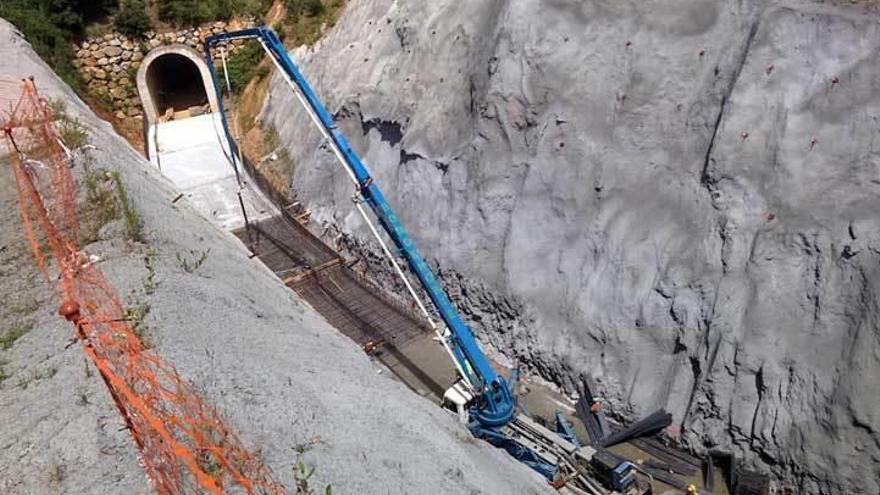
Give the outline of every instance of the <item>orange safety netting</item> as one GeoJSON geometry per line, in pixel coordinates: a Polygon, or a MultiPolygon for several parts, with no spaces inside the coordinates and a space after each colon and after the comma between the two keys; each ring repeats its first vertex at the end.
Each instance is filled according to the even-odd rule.
{"type": "Polygon", "coordinates": [[[242,492],[252,494],[281,494],[286,492],[257,455],[246,450],[237,436],[174,368],[145,347],[126,318],[124,309],[114,289],[99,269],[80,252],[77,240],[76,186],[72,171],[72,157],[62,141],[54,124],[55,116],[46,101],[41,99],[32,79],[21,83],[21,96],[2,126],[18,191],[24,231],[39,267],[47,277],[57,277],[62,304],[58,313],[73,323],[85,352],[99,371],[140,452],[140,460],[156,493],[164,494],[242,492]],[[51,268],[44,253],[50,253],[55,262],[51,268]]]}

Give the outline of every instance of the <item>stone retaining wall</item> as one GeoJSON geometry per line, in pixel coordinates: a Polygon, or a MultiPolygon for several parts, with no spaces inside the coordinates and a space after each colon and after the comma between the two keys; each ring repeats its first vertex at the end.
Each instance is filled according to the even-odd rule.
{"type": "MultiPolygon", "coordinates": [[[[147,53],[158,47],[173,44],[185,44],[201,52],[206,37],[226,31],[254,27],[257,23],[252,19],[241,19],[228,22],[209,23],[194,28],[170,32],[161,32],[149,31],[141,39],[134,39],[116,32],[97,37],[89,38],[76,45],[76,57],[73,63],[79,72],[88,92],[101,99],[115,114],[117,118],[141,118],[142,108],[135,84],[136,73],[147,53]]],[[[229,48],[232,52],[242,45],[243,41],[238,41],[229,48]]]]}

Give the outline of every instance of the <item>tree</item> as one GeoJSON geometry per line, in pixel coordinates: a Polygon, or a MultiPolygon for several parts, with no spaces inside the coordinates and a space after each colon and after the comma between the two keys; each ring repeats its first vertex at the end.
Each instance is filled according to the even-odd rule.
{"type": "Polygon", "coordinates": [[[72,51],[72,44],[76,34],[81,34],[86,22],[97,19],[108,14],[115,5],[117,0],[0,0],[0,16],[12,23],[21,31],[39,55],[70,85],[76,86],[78,81],[76,71],[71,62],[74,58],[72,51]]]}
{"type": "Polygon", "coordinates": [[[321,0],[285,0],[285,5],[288,11],[288,15],[297,16],[305,14],[309,16],[316,17],[324,12],[324,6],[321,0]]]}
{"type": "Polygon", "coordinates": [[[123,34],[132,37],[140,37],[145,32],[150,29],[150,21],[146,11],[146,7],[143,0],[122,0],[114,21],[116,29],[123,34]]]}

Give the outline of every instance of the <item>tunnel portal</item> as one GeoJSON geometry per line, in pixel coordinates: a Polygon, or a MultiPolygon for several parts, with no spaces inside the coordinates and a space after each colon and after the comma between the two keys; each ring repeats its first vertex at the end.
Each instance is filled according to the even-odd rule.
{"type": "Polygon", "coordinates": [[[137,86],[143,105],[148,125],[171,119],[177,119],[217,110],[216,96],[212,88],[210,74],[206,63],[200,53],[184,45],[168,45],[153,50],[143,60],[137,76],[137,86]],[[190,113],[180,113],[192,109],[190,113]]]}
{"type": "Polygon", "coordinates": [[[160,119],[170,111],[175,113],[195,107],[200,107],[208,104],[207,92],[202,81],[198,67],[186,57],[171,53],[157,58],[150,66],[147,71],[147,82],[160,119]]]}

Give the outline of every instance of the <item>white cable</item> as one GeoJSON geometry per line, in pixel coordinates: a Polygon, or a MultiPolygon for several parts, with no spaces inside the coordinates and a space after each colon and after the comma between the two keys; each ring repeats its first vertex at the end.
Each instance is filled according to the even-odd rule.
{"type": "MultiPolygon", "coordinates": [[[[445,332],[441,331],[431,317],[429,313],[400,266],[360,203],[355,202],[357,209],[373,235],[379,243],[385,255],[389,260],[410,294],[434,331],[444,348],[450,356],[466,385],[473,391],[474,387],[458,361],[449,345],[445,332]]],[[[263,40],[259,39],[261,44],[290,88],[296,96],[324,137],[329,143],[334,154],[357,188],[360,189],[360,185],[354,173],[346,164],[346,159],[316,113],[298,87],[290,78],[277,59],[268,48],[263,40]]]]}
{"type": "Polygon", "coordinates": [[[63,140],[60,137],[56,139],[58,144],[63,150],[65,154],[68,161],[72,162],[74,157],[70,149],[64,144],[63,140]]]}
{"type": "MultiPolygon", "coordinates": [[[[325,139],[331,143],[331,148],[339,161],[345,165],[345,159],[340,150],[335,146],[332,138],[320,119],[311,107],[305,97],[300,92],[298,88],[286,73],[278,60],[273,55],[262,39],[258,40],[275,65],[279,72],[283,76],[285,81],[297,97],[325,139]]],[[[353,171],[346,166],[343,167],[356,187],[361,187],[353,171]]]]}
{"type": "Polygon", "coordinates": [[[397,261],[371,221],[360,203],[355,203],[358,210],[368,226],[373,235],[379,243],[385,255],[393,265],[397,274],[420,309],[440,342],[449,355],[469,389],[474,390],[473,386],[455,356],[448,342],[448,338],[445,335],[445,331],[441,331],[431,317],[423,303],[416,293],[410,282],[397,261]]]}
{"type": "MultiPolygon", "coordinates": [[[[230,101],[231,111],[235,135],[234,139],[237,143],[241,141],[241,137],[239,128],[238,119],[236,114],[237,110],[237,106],[235,103],[234,96],[229,77],[225,51],[225,45],[220,45],[221,59],[224,72],[224,76],[226,83],[230,101]]],[[[237,146],[239,164],[244,164],[241,147],[237,146]]],[[[230,155],[234,152],[230,149],[230,155]]]]}

